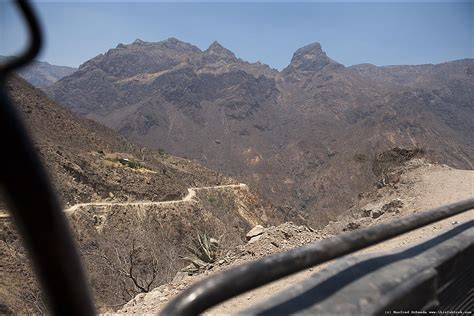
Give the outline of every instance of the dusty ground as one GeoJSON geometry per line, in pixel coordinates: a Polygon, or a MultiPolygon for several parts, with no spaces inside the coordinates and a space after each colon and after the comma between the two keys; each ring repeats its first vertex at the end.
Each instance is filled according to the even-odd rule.
{"type": "MultiPolygon", "coordinates": [[[[354,215],[346,214],[346,218],[340,223],[333,223],[321,231],[313,231],[305,227],[299,227],[288,223],[275,227],[268,228],[259,240],[241,247],[235,254],[230,254],[221,264],[202,274],[196,276],[188,277],[160,287],[147,294],[140,295],[123,307],[118,313],[157,313],[173,297],[188,286],[212,273],[237,264],[304,244],[311,241],[327,237],[332,233],[352,222],[362,227],[377,223],[460,200],[474,197],[474,171],[460,170],[453,169],[446,166],[434,165],[421,160],[414,160],[405,166],[400,178],[396,184],[382,187],[367,193],[362,199],[358,207],[362,209],[372,209],[372,213],[385,204],[397,199],[401,201],[402,206],[395,212],[386,212],[376,218],[361,218],[358,211],[354,211],[354,215]]],[[[322,268],[323,265],[301,272],[253,291],[246,293],[209,310],[206,314],[211,315],[229,315],[263,301],[292,284],[299,282],[322,268]]],[[[474,218],[473,210],[412,232],[366,249],[358,253],[387,251],[419,242],[452,227],[459,223],[465,222],[474,218]]]]}

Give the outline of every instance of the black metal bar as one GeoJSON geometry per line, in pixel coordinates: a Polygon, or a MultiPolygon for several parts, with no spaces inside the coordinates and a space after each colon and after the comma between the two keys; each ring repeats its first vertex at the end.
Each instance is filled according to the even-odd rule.
{"type": "Polygon", "coordinates": [[[24,52],[19,56],[11,59],[5,64],[0,66],[0,74],[3,76],[0,79],[5,79],[8,74],[17,69],[27,64],[35,58],[39,52],[41,48],[42,42],[42,38],[41,29],[38,21],[35,17],[34,13],[27,1],[23,0],[17,0],[16,3],[19,9],[27,23],[28,30],[30,35],[28,46],[24,52]]]}
{"type": "Polygon", "coordinates": [[[474,288],[474,282],[469,282],[469,273],[471,269],[474,277],[474,220],[470,220],[422,242],[399,249],[368,254],[344,257],[322,270],[287,288],[261,303],[241,311],[237,315],[243,316],[256,315],[262,316],[289,315],[382,315],[387,311],[424,311],[432,309],[439,311],[441,306],[446,306],[448,311],[460,311],[468,309],[449,308],[448,302],[459,302],[468,297],[470,288],[474,288]],[[438,296],[450,286],[448,298],[438,296]],[[452,283],[456,278],[461,278],[462,282],[452,283]]]}
{"type": "Polygon", "coordinates": [[[31,61],[39,51],[41,46],[41,35],[38,23],[33,12],[26,1],[18,0],[17,3],[28,25],[31,37],[27,51],[0,68],[0,142],[2,146],[2,152],[0,156],[0,183],[7,198],[7,203],[10,211],[34,265],[38,278],[47,297],[51,313],[63,315],[91,315],[95,313],[88,286],[78,253],[64,213],[33,144],[17,112],[5,91],[5,82],[9,73],[31,61]]]}
{"type": "Polygon", "coordinates": [[[474,198],[466,200],[412,215],[386,223],[342,234],[282,253],[274,255],[249,263],[238,266],[206,279],[192,286],[179,295],[167,305],[161,315],[196,315],[230,298],[289,275],[328,261],[368,247],[410,231],[469,210],[474,208],[474,198]]]}

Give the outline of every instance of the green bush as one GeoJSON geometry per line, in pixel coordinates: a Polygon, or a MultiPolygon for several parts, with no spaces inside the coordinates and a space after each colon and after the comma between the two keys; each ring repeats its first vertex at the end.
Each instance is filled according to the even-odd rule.
{"type": "Polygon", "coordinates": [[[211,203],[215,203],[216,202],[216,198],[214,197],[208,197],[208,201],[211,203]]]}
{"type": "Polygon", "coordinates": [[[123,165],[124,166],[134,169],[138,169],[142,168],[147,169],[144,165],[137,161],[131,160],[126,158],[118,157],[119,158],[106,159],[113,162],[117,162],[123,165]]]}

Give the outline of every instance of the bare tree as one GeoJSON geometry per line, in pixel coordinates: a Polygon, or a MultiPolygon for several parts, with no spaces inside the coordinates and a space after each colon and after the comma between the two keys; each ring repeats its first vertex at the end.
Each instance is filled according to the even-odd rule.
{"type": "Polygon", "coordinates": [[[141,242],[139,245],[136,239],[132,239],[130,246],[113,244],[110,248],[112,253],[107,253],[104,251],[89,253],[101,259],[103,265],[108,268],[111,273],[117,276],[123,292],[125,301],[129,300],[139,293],[146,293],[153,289],[153,287],[160,273],[160,269],[158,260],[154,250],[144,246],[141,242]]]}

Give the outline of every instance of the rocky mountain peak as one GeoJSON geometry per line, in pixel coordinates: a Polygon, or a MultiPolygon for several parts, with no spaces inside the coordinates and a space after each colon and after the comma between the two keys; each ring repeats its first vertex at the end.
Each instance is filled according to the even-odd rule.
{"type": "Polygon", "coordinates": [[[319,71],[329,65],[333,65],[342,66],[342,65],[329,58],[326,54],[322,49],[320,43],[313,43],[299,49],[294,53],[291,61],[288,67],[283,71],[286,73],[297,71],[319,71]]]}
{"type": "Polygon", "coordinates": [[[221,45],[218,41],[214,41],[205,52],[206,54],[218,57],[224,59],[228,59],[235,60],[237,59],[234,53],[221,45]]]}
{"type": "Polygon", "coordinates": [[[157,51],[164,50],[179,51],[200,52],[200,49],[195,46],[185,42],[179,40],[176,38],[172,37],[158,42],[150,42],[144,41],[140,39],[136,39],[134,42],[129,45],[118,44],[117,48],[129,48],[133,50],[137,50],[142,51],[140,50],[152,51],[159,50],[157,51]]]}
{"type": "Polygon", "coordinates": [[[306,45],[306,46],[303,47],[298,49],[295,53],[295,54],[302,53],[325,54],[323,55],[327,54],[322,50],[321,44],[317,42],[306,45]]]}
{"type": "Polygon", "coordinates": [[[156,43],[159,48],[164,48],[173,51],[179,52],[200,53],[201,51],[200,49],[193,45],[173,37],[172,37],[165,40],[156,43]]]}
{"type": "Polygon", "coordinates": [[[227,50],[217,41],[213,41],[207,50],[208,51],[223,50],[227,50]]]}
{"type": "Polygon", "coordinates": [[[135,45],[141,45],[146,43],[146,42],[142,40],[137,38],[132,44],[135,45]]]}
{"type": "Polygon", "coordinates": [[[179,45],[181,43],[186,43],[184,42],[183,42],[174,37],[171,37],[164,40],[160,42],[165,43],[173,45],[179,45]]]}

